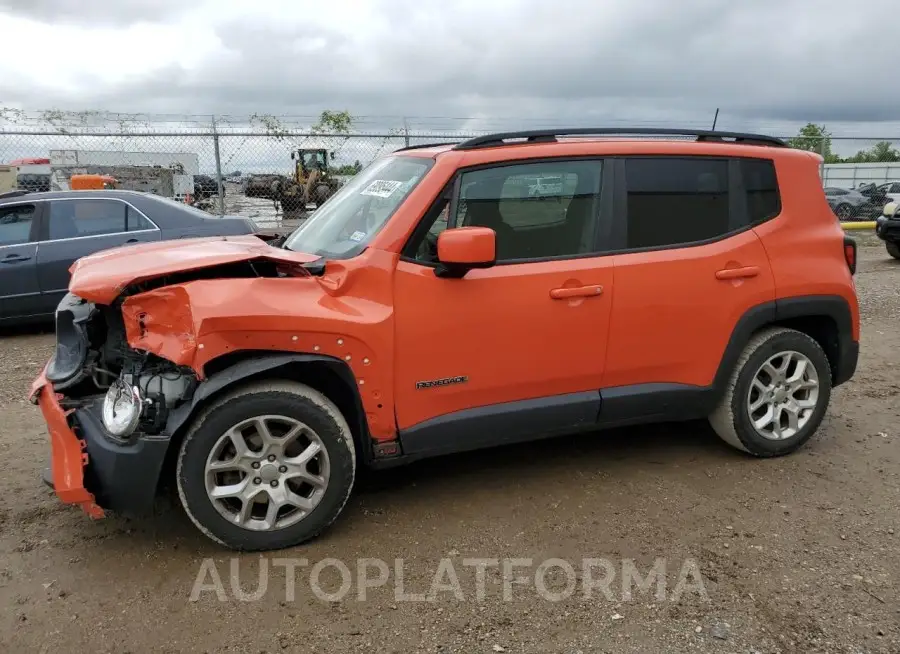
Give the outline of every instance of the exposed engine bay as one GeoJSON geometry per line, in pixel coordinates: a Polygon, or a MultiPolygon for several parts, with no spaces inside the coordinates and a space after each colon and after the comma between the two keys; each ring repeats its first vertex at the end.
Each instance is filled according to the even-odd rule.
{"type": "Polygon", "coordinates": [[[167,288],[183,288],[186,283],[212,280],[307,277],[323,275],[325,263],[323,258],[273,247],[264,240],[252,237],[228,237],[165,246],[165,255],[157,255],[154,246],[114,254],[102,253],[79,260],[72,268],[71,292],[62,299],[56,310],[57,347],[46,369],[46,378],[61,395],[60,406],[66,409],[86,409],[101,421],[111,439],[129,442],[131,436],[163,434],[170,412],[191,399],[199,382],[198,373],[178,357],[180,345],[193,339],[190,311],[173,312],[171,298],[157,294],[167,288]],[[173,345],[157,349],[145,342],[135,343],[149,333],[173,345]],[[123,257],[128,257],[128,265],[120,269],[123,257]]]}
{"type": "Polygon", "coordinates": [[[282,275],[275,262],[252,260],[164,276],[130,286],[110,305],[95,304],[70,293],[59,304],[56,314],[57,346],[47,368],[47,378],[57,391],[65,391],[64,408],[88,408],[100,416],[110,437],[126,441],[134,434],[158,434],[163,431],[170,411],[191,398],[198,383],[197,375],[189,367],[177,365],[152,353],[135,350],[128,345],[122,313],[122,303],[128,297],[173,284],[200,279],[245,278],[282,275]]]}
{"type": "Polygon", "coordinates": [[[190,398],[197,383],[196,374],[189,368],[181,367],[154,355],[131,349],[126,340],[119,300],[111,306],[98,306],[69,293],[57,308],[57,348],[48,366],[47,377],[57,391],[66,391],[63,403],[66,408],[87,407],[99,412],[110,436],[125,440],[134,433],[157,434],[163,431],[169,411],[190,398]]]}

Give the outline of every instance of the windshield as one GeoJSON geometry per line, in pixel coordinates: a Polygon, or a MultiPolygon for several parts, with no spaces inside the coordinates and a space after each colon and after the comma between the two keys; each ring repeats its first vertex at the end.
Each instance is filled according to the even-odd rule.
{"type": "Polygon", "coordinates": [[[284,248],[330,258],[349,258],[359,254],[393,214],[434,163],[434,159],[403,156],[388,156],[375,161],[350,180],[318,209],[284,242],[284,248]]]}

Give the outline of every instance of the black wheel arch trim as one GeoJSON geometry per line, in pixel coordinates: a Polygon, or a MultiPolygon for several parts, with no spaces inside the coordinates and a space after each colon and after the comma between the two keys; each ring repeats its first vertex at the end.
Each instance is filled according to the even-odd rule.
{"type": "MultiPolygon", "coordinates": [[[[366,419],[366,415],[353,373],[344,361],[331,356],[301,353],[275,353],[241,360],[213,374],[198,385],[190,401],[176,408],[169,414],[165,431],[171,436],[179,435],[203,403],[238,383],[260,376],[277,376],[291,366],[315,364],[328,366],[340,379],[352,395],[355,408],[355,416],[345,416],[349,423],[359,446],[359,454],[364,463],[370,461],[373,455],[373,447],[366,419]]],[[[290,375],[283,376],[290,380],[290,375]]]]}
{"type": "Polygon", "coordinates": [[[739,357],[754,332],[769,324],[777,324],[794,319],[824,316],[833,320],[837,328],[837,342],[828,344],[824,349],[831,354],[829,360],[832,366],[833,387],[851,379],[855,371],[858,354],[858,342],[853,340],[853,316],[850,305],[844,297],[836,295],[811,295],[784,298],[754,306],[745,312],[737,322],[724,352],[713,383],[717,395],[724,390],[739,357]]]}

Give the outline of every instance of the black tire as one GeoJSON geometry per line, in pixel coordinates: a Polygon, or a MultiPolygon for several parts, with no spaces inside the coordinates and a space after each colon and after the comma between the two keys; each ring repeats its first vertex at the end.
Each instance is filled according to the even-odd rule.
{"type": "Polygon", "coordinates": [[[844,221],[852,219],[854,216],[854,212],[853,208],[848,204],[844,203],[839,205],[835,208],[834,212],[840,221],[844,221]]]}
{"type": "Polygon", "coordinates": [[[181,503],[189,518],[207,537],[230,549],[245,551],[275,550],[295,546],[313,539],[334,522],[342,511],[352,491],[356,473],[356,455],[351,430],[337,407],[321,393],[303,384],[271,380],[245,386],[218,399],[198,416],[181,444],[176,467],[176,482],[181,503]],[[241,421],[261,415],[283,415],[303,422],[316,431],[327,452],[330,466],[329,480],[321,501],[300,521],[284,528],[268,531],[255,531],[238,526],[221,515],[210,500],[204,485],[206,460],[221,435],[241,421]]]}
{"type": "Polygon", "coordinates": [[[900,244],[896,243],[897,242],[885,241],[886,249],[889,255],[895,259],[900,259],[900,244]]]}
{"type": "Polygon", "coordinates": [[[832,385],[831,368],[827,357],[819,344],[806,334],[792,329],[773,327],[762,330],[754,335],[740,356],[719,405],[709,417],[710,425],[725,442],[739,450],[758,457],[773,457],[789,454],[800,448],[816,431],[824,418],[830,399],[832,385]],[[792,436],[782,440],[771,440],[759,434],[753,426],[747,404],[751,385],[757,372],[770,357],[787,350],[798,352],[808,358],[815,369],[819,382],[817,403],[807,423],[792,436]]]}
{"type": "Polygon", "coordinates": [[[325,202],[331,194],[331,190],[329,186],[325,184],[320,184],[315,187],[313,195],[317,206],[325,202]]]}

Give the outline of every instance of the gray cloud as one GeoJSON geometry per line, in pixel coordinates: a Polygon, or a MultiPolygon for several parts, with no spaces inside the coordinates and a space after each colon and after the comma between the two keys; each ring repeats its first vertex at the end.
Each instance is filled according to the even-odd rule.
{"type": "MultiPolygon", "coordinates": [[[[893,0],[860,0],[851,6],[840,0],[756,0],[742,3],[713,0],[634,0],[629,3],[571,0],[441,4],[408,0],[373,0],[384,19],[351,34],[339,24],[320,25],[311,11],[294,21],[277,11],[257,11],[239,19],[213,15],[199,28],[214,31],[222,46],[222,54],[188,66],[175,65],[113,85],[86,71],[76,93],[49,89],[22,79],[4,89],[4,100],[31,107],[99,108],[120,111],[315,115],[324,108],[347,109],[359,116],[474,117],[466,127],[501,128],[537,120],[576,124],[605,122],[706,125],[720,106],[722,128],[776,127],[811,121],[846,124],[900,122],[900,86],[882,82],[894,78],[898,56],[895,40],[880,34],[877,16],[892,15],[893,0]]],[[[79,10],[61,0],[34,0],[29,4],[7,2],[13,12],[48,21],[91,17],[119,23],[177,15],[177,8],[134,1],[94,2],[79,10]]],[[[436,119],[420,119],[419,125],[441,124],[436,119]]],[[[900,128],[875,124],[869,130],[900,128]]],[[[378,119],[364,123],[377,128],[378,119]]]]}
{"type": "Polygon", "coordinates": [[[93,27],[114,25],[123,26],[138,22],[164,23],[176,20],[181,15],[190,10],[190,3],[182,0],[0,0],[0,14],[6,13],[50,24],[69,24],[93,27]]]}

